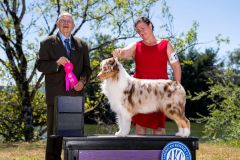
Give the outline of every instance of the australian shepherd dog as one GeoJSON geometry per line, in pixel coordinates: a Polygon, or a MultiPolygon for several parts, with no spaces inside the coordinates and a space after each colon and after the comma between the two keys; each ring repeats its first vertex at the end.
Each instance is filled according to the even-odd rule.
{"type": "Polygon", "coordinates": [[[135,114],[140,113],[147,113],[159,111],[163,112],[167,117],[175,121],[178,127],[178,131],[175,136],[188,137],[190,134],[190,124],[189,120],[185,117],[185,113],[186,93],[183,87],[179,82],[170,80],[154,80],[138,79],[134,78],[128,74],[122,65],[117,59],[113,58],[109,58],[102,61],[100,65],[100,72],[97,77],[102,81],[102,91],[106,96],[110,103],[111,109],[116,113],[119,131],[114,134],[117,136],[126,136],[129,134],[131,126],[131,119],[135,114]]]}

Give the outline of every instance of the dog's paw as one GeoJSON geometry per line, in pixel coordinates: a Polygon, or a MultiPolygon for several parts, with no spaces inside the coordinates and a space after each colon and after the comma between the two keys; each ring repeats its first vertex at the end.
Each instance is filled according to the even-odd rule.
{"type": "Polygon", "coordinates": [[[120,132],[120,131],[116,132],[115,131],[115,136],[118,136],[120,132]]]}
{"type": "Polygon", "coordinates": [[[183,129],[184,137],[189,137],[190,135],[190,129],[189,128],[185,128],[183,129]]]}
{"type": "Polygon", "coordinates": [[[181,132],[177,132],[175,135],[175,136],[180,137],[185,137],[185,135],[181,132]]]}
{"type": "Polygon", "coordinates": [[[122,137],[124,137],[128,135],[126,134],[125,134],[122,132],[119,131],[115,133],[115,136],[122,137]]]}
{"type": "Polygon", "coordinates": [[[175,136],[182,137],[184,137],[184,129],[183,128],[179,128],[179,132],[176,133],[175,136]]]}
{"type": "Polygon", "coordinates": [[[186,138],[190,136],[190,129],[188,128],[182,128],[179,130],[180,131],[175,134],[177,136],[186,138]]]}

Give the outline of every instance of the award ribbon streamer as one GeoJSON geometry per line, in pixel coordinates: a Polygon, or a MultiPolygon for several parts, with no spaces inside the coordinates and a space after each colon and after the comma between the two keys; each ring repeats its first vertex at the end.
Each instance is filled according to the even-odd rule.
{"type": "Polygon", "coordinates": [[[64,69],[66,74],[65,78],[66,86],[66,91],[69,91],[70,87],[72,89],[78,82],[77,78],[76,77],[73,72],[73,67],[72,63],[68,62],[70,63],[66,63],[64,66],[64,69]]]}

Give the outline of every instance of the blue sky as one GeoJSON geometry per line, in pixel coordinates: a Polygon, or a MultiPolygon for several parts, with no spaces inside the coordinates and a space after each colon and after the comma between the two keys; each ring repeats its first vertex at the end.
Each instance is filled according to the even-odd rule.
{"type": "MultiPolygon", "coordinates": [[[[199,23],[198,34],[198,42],[206,42],[210,40],[214,40],[217,35],[221,34],[226,37],[229,37],[231,43],[222,45],[219,55],[219,58],[223,58],[227,56],[227,51],[233,51],[233,49],[240,47],[240,21],[238,16],[240,15],[240,1],[236,0],[166,0],[167,4],[170,8],[170,12],[174,18],[174,29],[175,33],[179,33],[188,31],[188,30],[192,25],[195,20],[199,23]]],[[[160,9],[158,5],[154,7],[152,14],[153,18],[159,18],[160,9]]],[[[199,45],[198,48],[203,49],[209,47],[216,46],[215,43],[208,43],[210,44],[199,45]]],[[[153,23],[157,23],[154,19],[153,23]]]]}

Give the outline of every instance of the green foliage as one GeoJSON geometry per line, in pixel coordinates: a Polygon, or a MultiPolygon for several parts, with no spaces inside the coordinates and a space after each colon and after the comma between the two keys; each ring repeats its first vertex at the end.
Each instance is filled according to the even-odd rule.
{"type": "Polygon", "coordinates": [[[240,65],[240,48],[236,48],[238,49],[234,49],[234,51],[230,52],[229,59],[230,63],[229,61],[229,67],[236,69],[238,69],[239,71],[240,65]]]}
{"type": "Polygon", "coordinates": [[[21,110],[19,109],[21,106],[18,100],[17,94],[11,89],[9,88],[5,88],[0,91],[0,134],[4,141],[15,141],[22,140],[23,128],[23,126],[21,114],[21,110]]]}
{"type": "Polygon", "coordinates": [[[210,79],[209,83],[212,85],[208,91],[203,94],[198,95],[200,98],[203,95],[205,95],[212,100],[212,103],[209,103],[207,107],[210,112],[210,116],[202,117],[198,120],[205,123],[205,127],[204,132],[206,138],[214,140],[221,140],[228,141],[239,140],[240,132],[240,86],[232,78],[236,74],[233,70],[229,69],[225,71],[219,76],[219,80],[214,80],[210,79]]]}
{"type": "Polygon", "coordinates": [[[224,43],[228,44],[230,41],[228,37],[224,37],[222,34],[218,34],[215,39],[218,45],[222,44],[220,43],[224,43]]]}
{"type": "Polygon", "coordinates": [[[46,128],[47,112],[47,107],[45,101],[45,93],[43,91],[39,90],[36,94],[32,102],[33,110],[33,122],[35,131],[34,134],[34,139],[40,139],[42,135],[46,132],[46,128]]]}
{"type": "MultiPolygon", "coordinates": [[[[1,88],[0,95],[0,136],[1,141],[23,141],[24,139],[24,126],[22,116],[21,102],[18,93],[14,87],[3,87],[5,88],[1,88]]],[[[36,95],[32,105],[33,105],[33,113],[34,125],[37,130],[38,128],[38,132],[35,132],[34,137],[34,139],[39,139],[41,135],[45,129],[46,119],[46,106],[44,102],[44,93],[39,91],[36,95]]]]}

